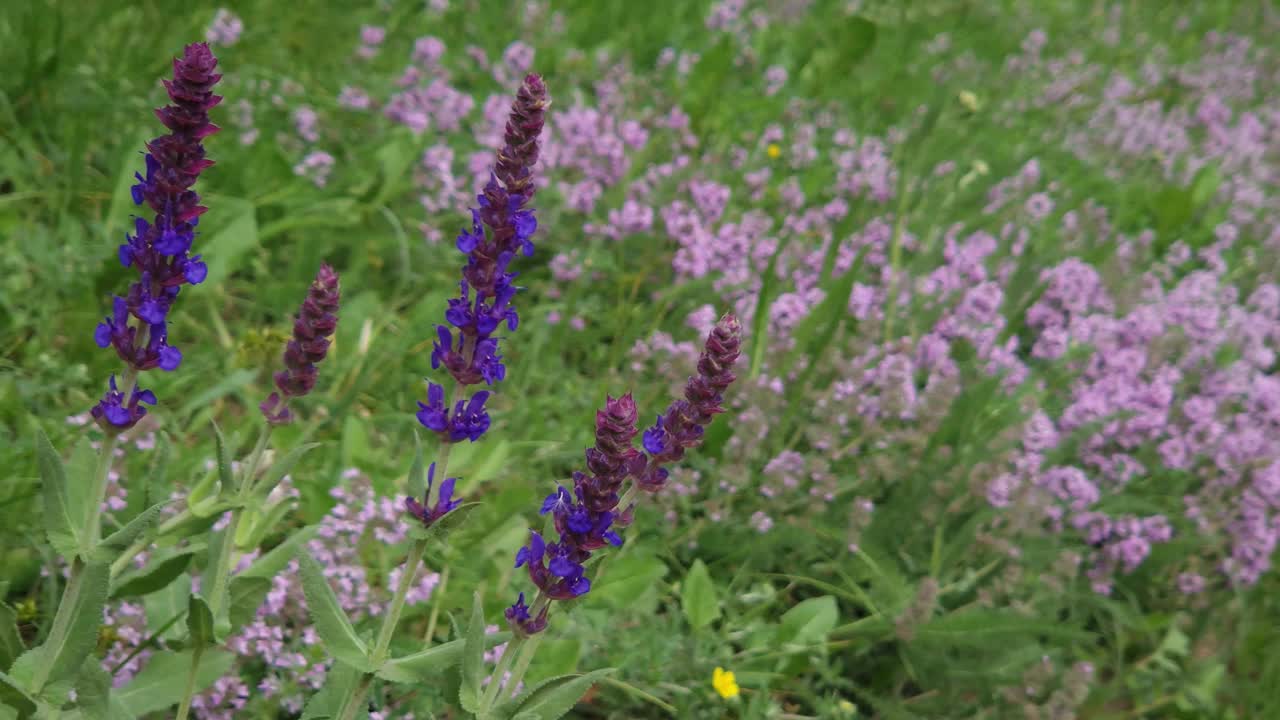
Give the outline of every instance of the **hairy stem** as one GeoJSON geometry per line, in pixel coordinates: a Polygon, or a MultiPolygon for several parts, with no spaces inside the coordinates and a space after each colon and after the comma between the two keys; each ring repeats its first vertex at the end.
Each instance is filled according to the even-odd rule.
{"type": "Polygon", "coordinates": [[[194,692],[199,663],[203,650],[200,646],[194,650],[193,659],[188,672],[183,696],[176,716],[176,720],[186,720],[189,714],[194,692]]]}
{"type": "MultiPolygon", "coordinates": [[[[382,621],[371,659],[375,667],[379,666],[387,659],[390,643],[404,607],[408,593],[426,550],[426,540],[417,540],[411,548],[399,582],[387,612],[382,621]]],[[[353,720],[365,698],[374,678],[374,673],[365,673],[350,694],[344,699],[337,720],[353,720]]],[[[441,478],[447,477],[447,469],[449,456],[452,445],[448,443],[443,443],[436,460],[437,470],[441,478]]]]}

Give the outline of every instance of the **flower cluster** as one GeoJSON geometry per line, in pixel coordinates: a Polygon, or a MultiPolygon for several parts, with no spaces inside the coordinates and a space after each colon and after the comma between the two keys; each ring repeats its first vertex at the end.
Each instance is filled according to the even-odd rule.
{"type": "MultiPolygon", "coordinates": [[[[594,550],[623,543],[613,527],[630,525],[634,507],[619,494],[625,481],[632,477],[635,487],[651,491],[660,489],[669,471],[662,466],[682,459],[685,450],[699,445],[706,425],[722,410],[722,393],[735,379],[731,369],[739,354],[741,327],[734,315],[725,315],[711,330],[694,374],[685,385],[684,399],[674,401],[655,426],[645,433],[645,454],[631,445],[638,432],[636,404],[630,394],[617,398],[607,397],[604,409],[596,412],[596,443],[585,451],[587,472],[574,472],[572,494],[562,485],[544,500],[540,514],[552,514],[559,541],[548,543],[537,531],[530,531],[530,541],[517,552],[515,568],[527,566],[529,575],[544,601],[571,599],[586,594],[591,586],[584,567],[594,550]]],[[[521,595],[505,614],[514,631],[528,635],[546,628],[549,602],[536,601],[531,609],[521,595]]]]}
{"type": "MultiPolygon", "coordinates": [[[[183,57],[173,60],[173,79],[164,81],[171,103],[156,110],[156,116],[171,132],[148,142],[144,176],[139,173],[131,195],[136,204],[149,206],[155,217],[149,222],[141,217],[136,218],[134,232],[118,250],[122,265],[136,268],[141,276],[123,297],[114,297],[112,315],[97,326],[93,336],[99,347],[113,347],[133,373],[154,368],[172,372],[182,361],[181,351],[168,344],[167,316],[182,285],[202,283],[208,271],[200,256],[189,254],[199,217],[206,211],[193,187],[201,172],[214,163],[206,158],[202,140],[219,129],[209,121],[208,111],[223,99],[211,90],[222,76],[215,72],[217,61],[205,43],[187,45],[183,57]]],[[[142,415],[136,401],[155,402],[148,392],[129,387],[129,399],[116,390],[113,386],[93,412],[104,427],[116,431],[132,426],[142,415]]]]}
{"type": "MultiPolygon", "coordinates": [[[[503,147],[498,151],[490,177],[478,199],[479,208],[472,208],[472,227],[458,235],[457,248],[468,256],[460,284],[460,296],[450,300],[445,316],[448,324],[439,326],[431,358],[433,368],[445,367],[461,387],[483,383],[492,385],[504,379],[506,373],[495,332],[504,324],[509,332],[517,329],[518,315],[511,303],[519,288],[512,283],[517,275],[508,269],[518,250],[527,256],[533,254],[532,236],[538,225],[529,204],[535,191],[532,170],[539,156],[539,139],[548,102],[546,88],[539,75],[527,75],[517,94],[506,125],[503,147]]],[[[489,427],[489,418],[484,406],[490,392],[481,390],[466,398],[459,397],[450,412],[443,385],[428,382],[427,403],[419,403],[418,421],[448,442],[479,439],[489,427]]]]}
{"type": "Polygon", "coordinates": [[[340,294],[338,274],[327,264],[322,264],[312,284],[295,320],[292,338],[287,345],[283,358],[285,369],[275,374],[274,379],[279,392],[273,392],[259,407],[269,423],[284,424],[291,420],[291,414],[287,406],[288,399],[306,395],[314,388],[318,372],[316,365],[325,358],[337,325],[340,294]]]}

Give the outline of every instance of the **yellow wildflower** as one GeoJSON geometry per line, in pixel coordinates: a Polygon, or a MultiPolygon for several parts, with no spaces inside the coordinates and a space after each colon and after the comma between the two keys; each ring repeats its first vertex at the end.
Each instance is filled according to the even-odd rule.
{"type": "Polygon", "coordinates": [[[962,106],[970,112],[977,112],[980,108],[980,103],[975,93],[967,90],[963,90],[958,93],[958,100],[962,106]]]}
{"type": "Polygon", "coordinates": [[[715,690],[720,694],[722,698],[729,699],[739,696],[740,689],[736,681],[735,674],[731,671],[727,671],[720,667],[715,667],[713,674],[712,683],[715,690]]]}
{"type": "Polygon", "coordinates": [[[781,148],[775,143],[767,144],[766,153],[770,159],[777,159],[781,154],[781,148]]]}

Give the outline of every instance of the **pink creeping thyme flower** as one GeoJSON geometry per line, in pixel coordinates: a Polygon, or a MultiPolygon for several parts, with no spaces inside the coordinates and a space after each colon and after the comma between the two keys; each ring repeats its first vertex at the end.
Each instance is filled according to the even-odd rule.
{"type": "Polygon", "coordinates": [[[260,408],[268,421],[274,424],[283,424],[290,421],[291,415],[287,407],[288,398],[305,396],[314,388],[318,372],[317,364],[324,360],[331,342],[330,338],[336,330],[340,297],[339,276],[330,265],[322,264],[296,317],[292,339],[288,343],[283,357],[285,369],[275,374],[274,379],[279,392],[273,392],[260,408]]]}

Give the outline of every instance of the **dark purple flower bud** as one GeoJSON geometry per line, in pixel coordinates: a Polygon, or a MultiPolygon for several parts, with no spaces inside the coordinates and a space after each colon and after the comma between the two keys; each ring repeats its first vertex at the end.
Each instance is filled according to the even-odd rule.
{"type": "Polygon", "coordinates": [[[528,606],[524,603],[524,593],[521,591],[516,602],[506,610],[504,614],[513,631],[519,635],[528,636],[540,632],[546,628],[548,619],[549,604],[544,604],[536,617],[531,617],[528,606]]]}
{"type": "MultiPolygon", "coordinates": [[[[292,338],[287,345],[283,357],[285,369],[275,374],[274,379],[281,397],[280,404],[287,403],[288,399],[307,395],[314,387],[318,373],[317,364],[325,359],[338,320],[337,313],[340,303],[339,275],[328,265],[322,264],[295,319],[292,338]]],[[[274,410],[276,404],[269,399],[262,410],[270,422],[288,422],[288,415],[280,413],[286,409],[274,410]],[[268,411],[266,406],[269,402],[274,411],[268,411]]]]}
{"type": "Polygon", "coordinates": [[[647,466],[637,478],[637,485],[648,491],[656,491],[662,488],[669,473],[662,465],[680,460],[687,449],[695,447],[701,443],[705,430],[716,414],[724,412],[722,393],[736,379],[731,370],[740,353],[741,339],[741,326],[733,314],[726,314],[715,326],[708,337],[697,366],[698,373],[690,378],[686,384],[683,398],[672,403],[668,408],[644,434],[643,443],[649,455],[647,466]]]}
{"type": "Polygon", "coordinates": [[[114,374],[109,378],[109,388],[100,401],[90,411],[95,421],[102,429],[110,434],[116,434],[132,427],[147,414],[147,410],[139,404],[144,403],[154,406],[157,402],[156,396],[149,390],[140,390],[135,382],[126,402],[125,394],[118,390],[114,374]]]}
{"type": "Polygon", "coordinates": [[[521,548],[516,557],[516,569],[526,565],[531,579],[549,599],[567,599],[577,597],[589,592],[591,582],[585,577],[583,563],[590,555],[566,543],[546,543],[538,532],[531,530],[529,544],[521,548]]]}
{"type": "Polygon", "coordinates": [[[405,508],[410,515],[422,523],[424,527],[429,527],[462,503],[452,498],[457,478],[446,478],[441,484],[438,497],[435,505],[430,507],[430,496],[434,480],[435,462],[428,467],[428,474],[426,491],[422,503],[412,497],[405,497],[405,508]]]}

